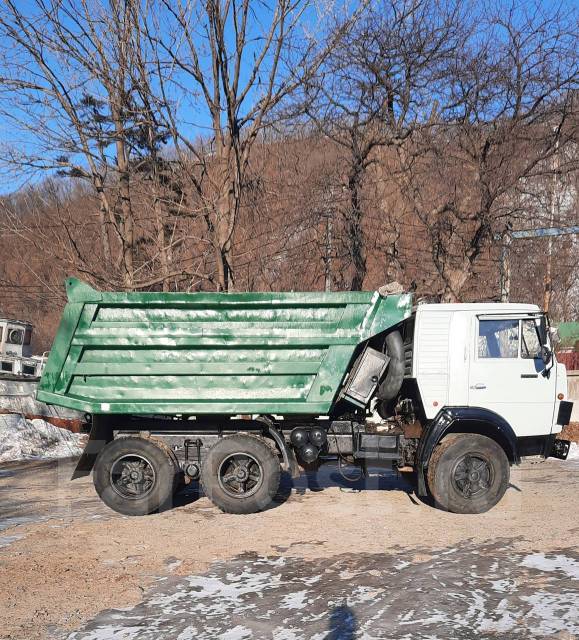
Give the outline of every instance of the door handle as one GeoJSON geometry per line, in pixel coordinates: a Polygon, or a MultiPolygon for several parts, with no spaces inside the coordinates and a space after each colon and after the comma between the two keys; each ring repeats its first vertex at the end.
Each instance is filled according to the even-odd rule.
{"type": "Polygon", "coordinates": [[[526,379],[538,378],[538,374],[521,374],[521,378],[526,379]]]}
{"type": "Polygon", "coordinates": [[[478,389],[476,390],[486,389],[486,385],[482,383],[478,383],[469,387],[471,388],[469,389],[478,389]]]}

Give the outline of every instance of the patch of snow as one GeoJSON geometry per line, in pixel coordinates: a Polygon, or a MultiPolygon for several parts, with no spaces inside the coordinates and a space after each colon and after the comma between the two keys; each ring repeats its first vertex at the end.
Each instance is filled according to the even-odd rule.
{"type": "Polygon", "coordinates": [[[411,621],[414,615],[415,611],[416,610],[412,609],[400,617],[403,622],[411,621]]]}
{"type": "Polygon", "coordinates": [[[348,605],[358,605],[367,602],[376,602],[383,593],[383,589],[381,589],[374,587],[359,585],[354,590],[348,599],[348,605]]]}
{"type": "MultiPolygon", "coordinates": [[[[572,441],[570,444],[570,448],[566,460],[562,460],[558,458],[548,458],[551,460],[563,463],[571,461],[572,463],[579,462],[579,443],[572,441]]],[[[539,458],[538,462],[542,462],[544,460],[541,458],[539,458]]]]}
{"type": "Polygon", "coordinates": [[[197,612],[216,617],[226,615],[229,610],[239,610],[243,605],[243,597],[252,594],[261,594],[264,590],[277,587],[281,578],[268,572],[259,572],[245,571],[239,574],[228,573],[225,579],[215,576],[194,576],[187,578],[185,586],[173,593],[154,596],[150,602],[167,613],[179,610],[184,602],[188,602],[189,613],[193,614],[197,612]]]}
{"type": "MultiPolygon", "coordinates": [[[[120,628],[110,625],[94,630],[90,631],[82,636],[84,640],[136,640],[143,631],[143,626],[124,627],[120,628]]],[[[68,636],[69,640],[79,637],[77,633],[74,633],[68,636]]]]}
{"type": "Polygon", "coordinates": [[[223,640],[241,640],[247,638],[251,638],[252,634],[251,630],[247,628],[240,625],[239,625],[221,633],[219,637],[223,640]]]}
{"type": "Polygon", "coordinates": [[[166,563],[166,566],[169,571],[172,571],[177,568],[181,565],[183,561],[178,559],[174,559],[166,563]]]}
{"type": "Polygon", "coordinates": [[[522,563],[523,566],[548,572],[557,571],[561,571],[571,578],[579,580],[579,562],[573,559],[563,555],[555,555],[549,558],[542,553],[535,553],[525,557],[522,563]]]}
{"type": "Polygon", "coordinates": [[[553,635],[559,632],[564,632],[575,634],[579,633],[579,624],[576,617],[576,613],[579,608],[579,597],[577,593],[567,593],[556,594],[544,592],[538,592],[530,596],[524,596],[520,598],[532,607],[526,612],[525,616],[530,619],[535,619],[534,628],[536,632],[542,635],[553,635]]]}
{"type": "Polygon", "coordinates": [[[276,567],[283,567],[286,563],[286,559],[284,556],[280,556],[276,559],[271,560],[268,564],[271,566],[276,567]]]}
{"type": "Polygon", "coordinates": [[[367,324],[371,315],[374,310],[374,308],[379,297],[379,293],[376,291],[371,298],[370,305],[367,310],[363,319],[360,331],[360,335],[363,335],[367,324]]]}
{"type": "Polygon", "coordinates": [[[469,607],[466,613],[466,617],[470,620],[476,620],[476,624],[480,625],[486,616],[486,595],[484,591],[480,589],[476,589],[470,592],[471,600],[469,607]]]}
{"type": "Polygon", "coordinates": [[[17,414],[0,415],[0,463],[4,462],[31,459],[46,459],[79,456],[82,452],[82,446],[83,436],[55,426],[41,419],[28,420],[17,414]]]}
{"type": "Polygon", "coordinates": [[[501,592],[512,592],[515,588],[515,584],[509,579],[499,579],[497,580],[492,580],[491,585],[494,591],[501,592]]]}
{"type": "Polygon", "coordinates": [[[518,612],[509,611],[509,599],[502,599],[497,607],[494,609],[493,614],[496,619],[492,620],[488,619],[489,618],[483,620],[478,630],[479,632],[496,634],[498,633],[503,634],[516,628],[517,622],[518,612]]]}
{"type": "Polygon", "coordinates": [[[285,595],[282,600],[281,608],[290,609],[302,609],[307,602],[307,590],[303,590],[285,595]]]}
{"type": "Polygon", "coordinates": [[[448,615],[444,612],[435,610],[432,614],[426,617],[421,618],[417,619],[408,619],[408,616],[404,616],[399,622],[399,625],[433,625],[431,624],[440,625],[448,622],[448,615]]]}
{"type": "Polygon", "coordinates": [[[274,640],[300,640],[305,637],[301,634],[298,635],[294,630],[289,629],[285,629],[275,628],[272,634],[274,640]]]}

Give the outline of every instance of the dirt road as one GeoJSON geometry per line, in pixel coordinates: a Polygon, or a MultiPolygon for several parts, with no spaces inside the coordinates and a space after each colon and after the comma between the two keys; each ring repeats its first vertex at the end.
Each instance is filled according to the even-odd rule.
{"type": "Polygon", "coordinates": [[[293,482],[286,478],[275,505],[264,513],[247,516],[224,515],[193,490],[181,494],[173,510],[133,520],[113,513],[97,500],[89,479],[68,482],[72,462],[6,464],[0,467],[0,637],[13,639],[126,640],[216,638],[336,639],[365,638],[422,638],[555,637],[561,640],[579,635],[579,462],[548,460],[513,468],[511,486],[502,502],[492,512],[472,517],[439,512],[413,495],[409,483],[389,470],[374,474],[350,491],[333,466],[293,482]]]}

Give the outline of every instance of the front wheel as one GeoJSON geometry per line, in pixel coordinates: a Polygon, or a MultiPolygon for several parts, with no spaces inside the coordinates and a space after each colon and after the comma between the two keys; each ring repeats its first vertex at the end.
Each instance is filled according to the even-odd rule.
{"type": "Polygon", "coordinates": [[[478,434],[456,434],[448,437],[436,447],[429,462],[427,479],[430,491],[438,506],[450,512],[466,514],[486,512],[500,501],[508,487],[510,472],[509,461],[502,447],[492,439],[478,434]]]}
{"type": "Polygon", "coordinates": [[[236,514],[248,514],[262,510],[270,504],[279,489],[281,470],[277,454],[261,439],[247,433],[221,438],[209,451],[201,469],[201,484],[207,497],[224,512],[236,514]]]}

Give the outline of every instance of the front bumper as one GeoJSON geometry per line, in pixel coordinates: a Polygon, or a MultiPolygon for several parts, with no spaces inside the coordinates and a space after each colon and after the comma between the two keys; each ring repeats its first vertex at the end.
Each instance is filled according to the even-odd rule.
{"type": "Polygon", "coordinates": [[[566,460],[570,449],[571,442],[567,440],[559,439],[555,439],[553,442],[550,453],[547,457],[557,458],[562,460],[566,460]]]}

